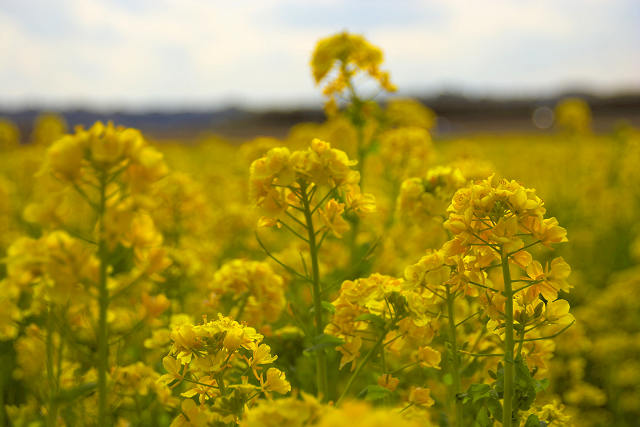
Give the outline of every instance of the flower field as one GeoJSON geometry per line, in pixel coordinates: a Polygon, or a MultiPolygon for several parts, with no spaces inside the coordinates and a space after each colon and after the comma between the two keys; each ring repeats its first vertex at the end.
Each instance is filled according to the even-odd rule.
{"type": "Polygon", "coordinates": [[[565,99],[556,106],[554,129],[548,133],[432,137],[437,118],[429,108],[414,100],[392,96],[396,89],[380,49],[359,36],[343,33],[320,40],[311,54],[311,74],[326,98],[326,122],[296,124],[285,138],[261,137],[240,143],[211,136],[178,141],[146,138],[140,131],[105,122],[72,129],[57,115],[40,116],[31,136],[22,136],[9,120],[0,120],[0,425],[235,426],[633,426],[640,415],[640,131],[622,123],[607,133],[593,133],[589,105],[578,99],[565,99]],[[382,103],[371,93],[389,95],[382,103]]]}

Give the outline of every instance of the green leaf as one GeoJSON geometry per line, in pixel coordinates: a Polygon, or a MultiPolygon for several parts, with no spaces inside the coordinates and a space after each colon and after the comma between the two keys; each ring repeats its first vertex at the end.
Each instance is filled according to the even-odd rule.
{"type": "Polygon", "coordinates": [[[366,321],[371,323],[378,327],[383,327],[385,322],[383,318],[378,315],[370,313],[366,313],[358,316],[353,320],[358,321],[366,321]]]}
{"type": "Polygon", "coordinates": [[[383,399],[391,395],[393,393],[388,389],[378,385],[370,385],[365,388],[366,394],[365,400],[374,401],[383,399]]]}
{"type": "Polygon", "coordinates": [[[514,410],[528,410],[535,399],[537,393],[536,390],[536,380],[534,380],[523,358],[519,357],[515,360],[515,389],[514,410]]]}
{"type": "Polygon", "coordinates": [[[472,384],[467,391],[467,398],[471,398],[472,403],[478,402],[477,401],[488,397],[491,391],[491,387],[486,384],[472,384]]]}
{"type": "Polygon", "coordinates": [[[525,424],[524,427],[545,427],[546,423],[539,420],[539,419],[536,414],[531,414],[527,419],[525,424]]]}
{"type": "Polygon", "coordinates": [[[94,391],[97,387],[97,383],[92,382],[88,383],[82,384],[74,388],[61,390],[55,397],[56,402],[70,402],[89,393],[94,391]]]}
{"type": "Polygon", "coordinates": [[[443,376],[443,381],[445,385],[450,386],[453,384],[453,380],[451,374],[448,373],[443,376]]]}
{"type": "Polygon", "coordinates": [[[493,425],[493,423],[489,416],[489,412],[487,408],[485,407],[481,407],[476,416],[474,426],[483,427],[489,427],[493,425]]]}
{"type": "Polygon", "coordinates": [[[501,403],[495,391],[492,391],[491,396],[487,399],[486,404],[492,416],[496,420],[502,420],[503,412],[501,403]]]}
{"type": "Polygon", "coordinates": [[[344,340],[340,338],[327,334],[323,334],[313,337],[312,341],[313,345],[310,347],[304,350],[307,354],[308,353],[314,352],[320,349],[329,348],[333,348],[340,345],[344,344],[344,340]]]}
{"type": "Polygon", "coordinates": [[[321,303],[323,308],[327,311],[331,313],[335,313],[336,309],[334,305],[331,303],[327,301],[322,301],[321,303]]]}
{"type": "Polygon", "coordinates": [[[549,379],[544,378],[546,379],[539,380],[535,380],[534,382],[534,386],[536,393],[542,392],[543,391],[547,389],[549,385],[549,379]]]}

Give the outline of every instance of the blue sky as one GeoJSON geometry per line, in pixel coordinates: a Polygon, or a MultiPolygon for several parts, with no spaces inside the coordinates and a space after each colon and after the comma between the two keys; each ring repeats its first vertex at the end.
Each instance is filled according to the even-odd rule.
{"type": "Polygon", "coordinates": [[[308,64],[315,40],[344,29],[364,35],[385,51],[386,66],[401,91],[433,93],[455,89],[477,94],[547,94],[563,88],[589,88],[604,93],[640,89],[640,3],[636,0],[482,0],[386,1],[376,0],[223,0],[1,0],[0,5],[0,106],[42,105],[55,107],[80,105],[107,108],[141,108],[208,107],[224,104],[239,103],[255,107],[320,102],[319,90],[313,85],[308,64]]]}

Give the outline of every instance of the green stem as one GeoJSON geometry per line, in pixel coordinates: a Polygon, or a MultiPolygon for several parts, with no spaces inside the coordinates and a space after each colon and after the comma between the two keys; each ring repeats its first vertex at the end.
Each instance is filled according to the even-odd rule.
{"type": "Polygon", "coordinates": [[[372,348],[368,352],[357,367],[349,379],[346,385],[339,398],[336,402],[336,407],[339,406],[344,399],[347,395],[355,380],[358,376],[362,370],[372,357],[378,350],[382,343],[386,335],[386,331],[383,331],[378,339],[372,348]]]}
{"type": "Polygon", "coordinates": [[[54,365],[53,319],[52,308],[50,305],[47,312],[47,324],[46,347],[46,361],[49,395],[47,422],[47,426],[57,426],[57,405],[56,401],[57,387],[55,378],[54,365]]]}
{"type": "Polygon", "coordinates": [[[249,296],[249,292],[247,290],[242,298],[236,315],[235,318],[236,321],[240,322],[245,309],[248,301],[249,296]]]}
{"type": "Polygon", "coordinates": [[[516,353],[517,357],[522,358],[522,352],[525,334],[527,332],[525,328],[527,326],[523,323],[522,328],[522,329],[519,334],[518,347],[516,353]]]}
{"type": "MultiPolygon", "coordinates": [[[[312,273],[312,279],[313,299],[316,334],[318,336],[322,335],[324,331],[322,299],[322,291],[320,281],[318,255],[318,250],[316,242],[316,234],[313,223],[312,214],[311,201],[306,188],[302,188],[302,201],[305,219],[308,235],[308,243],[310,254],[312,273]]],[[[325,400],[328,398],[328,388],[327,361],[324,349],[320,348],[316,350],[316,374],[318,395],[325,400]]]]}
{"type": "Polygon", "coordinates": [[[392,185],[392,190],[390,199],[391,205],[389,209],[389,215],[385,223],[384,229],[387,233],[394,224],[397,206],[397,201],[398,197],[401,187],[401,182],[393,178],[392,185]]]}
{"type": "MultiPolygon", "coordinates": [[[[356,124],[357,136],[357,154],[358,168],[360,172],[360,185],[363,189],[364,173],[365,169],[366,151],[367,151],[364,145],[364,135],[363,122],[359,122],[361,123],[356,124]]],[[[358,118],[362,121],[363,119],[358,118]]]]}
{"type": "Polygon", "coordinates": [[[512,403],[514,395],[514,378],[515,374],[514,355],[514,330],[513,307],[513,292],[509,267],[508,256],[502,252],[501,257],[502,270],[504,283],[505,309],[504,315],[505,319],[504,365],[504,385],[503,408],[503,427],[512,427],[513,412],[512,403]]]}
{"type": "MultiPolygon", "coordinates": [[[[351,100],[353,107],[353,111],[350,119],[356,130],[356,148],[357,168],[360,174],[359,186],[364,192],[365,170],[365,165],[367,153],[367,149],[364,145],[364,128],[365,120],[362,113],[362,102],[355,92],[355,90],[349,78],[347,85],[350,92],[351,100]]],[[[350,264],[355,266],[358,257],[357,250],[357,239],[360,229],[360,217],[354,216],[352,223],[350,240],[351,260],[350,264]]],[[[358,271],[353,271],[353,277],[359,276],[358,271]]]]}
{"type": "Polygon", "coordinates": [[[451,373],[453,380],[453,392],[455,400],[455,425],[458,427],[463,427],[463,411],[462,400],[457,397],[461,392],[460,361],[457,346],[457,340],[455,316],[454,304],[455,296],[451,293],[449,285],[445,285],[446,293],[446,297],[449,332],[448,336],[450,345],[451,373]]]}
{"type": "Polygon", "coordinates": [[[102,173],[100,177],[100,188],[99,186],[100,198],[98,208],[98,234],[99,275],[98,292],[99,311],[97,340],[98,348],[98,362],[97,366],[98,380],[98,426],[108,426],[107,389],[108,351],[108,335],[107,314],[109,302],[109,296],[107,286],[107,273],[108,263],[106,242],[104,236],[104,218],[106,207],[106,187],[107,183],[106,174],[102,173]]]}

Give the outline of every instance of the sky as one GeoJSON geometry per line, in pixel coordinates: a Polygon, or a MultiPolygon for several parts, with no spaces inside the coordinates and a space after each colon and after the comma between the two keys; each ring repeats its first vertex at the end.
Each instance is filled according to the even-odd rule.
{"type": "Polygon", "coordinates": [[[135,109],[209,108],[227,104],[254,107],[309,105],[321,102],[320,89],[314,85],[308,63],[316,40],[343,30],[361,34],[384,51],[386,68],[402,94],[435,94],[448,90],[486,96],[511,96],[549,94],[568,89],[586,89],[605,94],[640,90],[640,0],[434,0],[430,1],[394,0],[0,0],[0,108],[44,107],[81,107],[135,109]]]}

